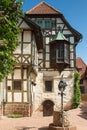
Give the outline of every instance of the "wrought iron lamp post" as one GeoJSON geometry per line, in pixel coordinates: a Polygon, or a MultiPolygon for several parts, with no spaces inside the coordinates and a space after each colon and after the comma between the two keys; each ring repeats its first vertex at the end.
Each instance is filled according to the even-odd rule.
{"type": "Polygon", "coordinates": [[[64,116],[63,103],[63,99],[64,91],[67,85],[65,81],[63,81],[63,74],[62,77],[59,83],[58,88],[61,93],[60,92],[61,98],[61,108],[62,120],[62,127],[64,127],[64,116]]]}

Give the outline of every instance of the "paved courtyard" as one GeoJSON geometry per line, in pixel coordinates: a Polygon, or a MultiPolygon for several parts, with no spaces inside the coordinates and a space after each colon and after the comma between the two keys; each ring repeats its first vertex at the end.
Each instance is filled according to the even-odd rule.
{"type": "MultiPolygon", "coordinates": [[[[48,128],[49,124],[53,122],[53,120],[52,122],[53,118],[52,116],[50,117],[43,117],[41,113],[36,113],[31,117],[27,117],[19,118],[13,119],[15,118],[8,118],[5,116],[3,116],[0,120],[0,130],[46,130],[48,128]]],[[[76,109],[71,110],[69,111],[70,115],[71,123],[72,124],[75,126],[77,126],[77,130],[87,130],[87,102],[83,102],[85,103],[82,103],[80,107],[76,109]]]]}

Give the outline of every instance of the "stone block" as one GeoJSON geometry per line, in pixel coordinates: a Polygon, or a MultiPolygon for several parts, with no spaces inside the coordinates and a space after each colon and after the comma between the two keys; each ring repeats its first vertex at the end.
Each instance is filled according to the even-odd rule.
{"type": "Polygon", "coordinates": [[[55,126],[52,124],[50,124],[48,130],[77,130],[77,127],[76,126],[72,126],[64,127],[55,126]]]}
{"type": "Polygon", "coordinates": [[[3,109],[4,115],[13,114],[11,113],[19,114],[23,114],[25,116],[29,116],[29,112],[30,106],[29,104],[21,104],[16,103],[12,104],[5,104],[4,107],[4,111],[3,109]]]}
{"type": "MultiPolygon", "coordinates": [[[[54,111],[53,114],[53,124],[56,126],[60,126],[61,128],[62,124],[62,113],[58,111],[54,111]]],[[[68,112],[65,112],[64,110],[63,114],[64,126],[66,127],[70,125],[69,117],[68,112]]]]}

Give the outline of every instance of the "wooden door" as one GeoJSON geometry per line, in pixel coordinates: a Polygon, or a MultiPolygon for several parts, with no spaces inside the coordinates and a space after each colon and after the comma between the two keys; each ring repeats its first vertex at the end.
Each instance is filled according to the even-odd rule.
{"type": "Polygon", "coordinates": [[[52,116],[53,114],[54,103],[52,101],[48,100],[47,100],[43,102],[43,116],[52,116]]]}

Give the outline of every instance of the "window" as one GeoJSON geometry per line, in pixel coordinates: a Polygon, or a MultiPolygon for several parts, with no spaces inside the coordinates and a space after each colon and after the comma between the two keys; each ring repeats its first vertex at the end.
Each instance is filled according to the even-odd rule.
{"type": "Polygon", "coordinates": [[[66,43],[64,49],[64,58],[66,62],[69,62],[69,47],[66,43]]]}
{"type": "Polygon", "coordinates": [[[21,84],[21,80],[14,80],[13,83],[13,89],[16,90],[21,90],[22,89],[21,84]]]}
{"type": "Polygon", "coordinates": [[[39,26],[42,27],[43,27],[43,20],[38,20],[36,21],[39,26]]]}
{"type": "Polygon", "coordinates": [[[45,19],[45,20],[43,19],[39,19],[35,22],[42,28],[46,28],[47,29],[51,28],[51,20],[47,19],[49,20],[45,19]]]}
{"type": "Polygon", "coordinates": [[[7,90],[11,90],[11,86],[7,86],[7,90]]]}
{"type": "Polygon", "coordinates": [[[45,81],[45,91],[50,92],[52,92],[52,81],[45,81]]]}
{"type": "Polygon", "coordinates": [[[60,42],[62,41],[57,41],[59,42],[54,42],[50,44],[50,63],[51,67],[57,66],[56,65],[56,63],[60,64],[58,63],[64,63],[69,64],[70,60],[69,62],[70,56],[69,52],[70,54],[69,49],[69,45],[64,43],[64,41],[60,42]]]}
{"type": "Polygon", "coordinates": [[[50,27],[51,29],[51,21],[49,20],[45,20],[45,28],[49,29],[50,27]]]}
{"type": "Polygon", "coordinates": [[[51,25],[52,23],[52,28],[56,27],[56,23],[55,20],[52,20],[51,25]]]}
{"type": "Polygon", "coordinates": [[[60,62],[64,60],[64,44],[60,43],[62,44],[51,44],[50,47],[50,58],[51,62],[56,62],[54,61],[59,62],[60,62]]]}
{"type": "Polygon", "coordinates": [[[63,60],[64,56],[64,47],[62,43],[57,46],[56,54],[57,52],[56,56],[58,61],[59,61],[63,60]]]}

